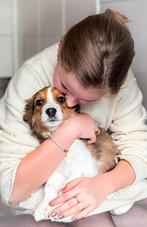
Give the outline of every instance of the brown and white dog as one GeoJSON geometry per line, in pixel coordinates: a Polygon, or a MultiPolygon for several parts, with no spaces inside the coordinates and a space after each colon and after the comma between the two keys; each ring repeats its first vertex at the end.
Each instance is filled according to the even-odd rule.
{"type": "MultiPolygon", "coordinates": [[[[110,136],[104,129],[100,128],[100,131],[97,135],[96,142],[92,144],[87,144],[87,140],[83,140],[77,139],[71,146],[65,158],[59,166],[54,172],[49,179],[45,185],[44,191],[44,195],[42,200],[36,209],[34,213],[34,217],[36,221],[47,219],[51,219],[53,221],[70,222],[72,217],[58,219],[57,217],[52,217],[50,214],[53,208],[49,205],[49,201],[56,197],[61,193],[60,191],[64,186],[68,182],[78,177],[84,176],[87,177],[92,177],[103,173],[111,169],[115,166],[115,162],[116,148],[110,136]]],[[[68,107],[67,105],[65,96],[59,92],[56,88],[52,87],[45,87],[34,95],[27,103],[25,107],[23,119],[29,125],[32,134],[38,138],[41,143],[46,139],[50,137],[51,133],[57,129],[60,124],[66,119],[79,113],[79,105],[72,107],[68,107]]],[[[97,213],[96,209],[92,214],[97,213]]]]}

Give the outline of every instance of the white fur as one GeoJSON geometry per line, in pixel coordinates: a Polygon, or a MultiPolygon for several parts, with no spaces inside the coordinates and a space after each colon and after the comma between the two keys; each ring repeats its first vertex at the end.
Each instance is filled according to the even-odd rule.
{"type": "Polygon", "coordinates": [[[42,109],[41,120],[49,129],[51,131],[53,131],[62,123],[63,119],[63,114],[61,110],[60,106],[54,99],[51,89],[51,88],[52,87],[48,88],[47,98],[48,102],[44,105],[42,109]],[[55,120],[57,121],[49,121],[48,115],[46,114],[46,110],[49,108],[55,108],[57,111],[55,120]]]}
{"type": "MultiPolygon", "coordinates": [[[[67,182],[69,182],[74,179],[83,176],[92,177],[97,175],[100,174],[98,168],[98,162],[93,158],[92,157],[89,151],[86,147],[84,142],[81,140],[76,140],[72,145],[65,159],[51,176],[47,182],[45,186],[43,199],[40,203],[38,207],[36,209],[34,213],[34,217],[36,221],[44,220],[49,219],[53,221],[67,222],[71,222],[72,221],[71,217],[64,218],[58,219],[57,217],[53,217],[50,215],[52,210],[56,208],[51,206],[50,207],[49,203],[52,199],[56,198],[61,192],[60,191],[64,186],[67,182]]],[[[95,210],[92,214],[96,213],[96,211],[95,210]]]]}

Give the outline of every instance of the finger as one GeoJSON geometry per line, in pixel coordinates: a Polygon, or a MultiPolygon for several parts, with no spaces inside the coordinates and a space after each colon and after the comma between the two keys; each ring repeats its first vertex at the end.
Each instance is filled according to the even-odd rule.
{"type": "Polygon", "coordinates": [[[96,139],[96,135],[94,133],[93,138],[92,136],[89,140],[88,138],[88,142],[87,140],[88,144],[95,143],[96,139]]]}
{"type": "Polygon", "coordinates": [[[93,206],[89,206],[79,212],[78,214],[72,217],[73,221],[75,221],[88,216],[88,214],[90,214],[93,210],[93,206]]]}
{"type": "Polygon", "coordinates": [[[80,183],[82,179],[81,178],[77,178],[67,183],[64,187],[64,188],[61,189],[61,191],[66,192],[70,190],[76,186],[80,183]]]}
{"type": "Polygon", "coordinates": [[[57,217],[58,215],[58,219],[60,216],[64,217],[62,216],[66,217],[70,215],[76,214],[79,211],[85,208],[87,205],[86,201],[83,201],[77,204],[77,200],[76,198],[72,198],[72,199],[68,201],[64,204],[57,208],[53,211],[52,211],[51,215],[54,216],[56,215],[57,217]]]}
{"type": "Polygon", "coordinates": [[[56,208],[51,212],[51,214],[55,214],[53,213],[58,214],[65,212],[64,211],[72,207],[77,204],[77,200],[76,197],[73,197],[73,198],[67,201],[56,208]]]}
{"type": "Polygon", "coordinates": [[[78,194],[80,189],[78,188],[73,188],[73,189],[69,191],[64,193],[56,198],[50,201],[49,205],[53,206],[58,205],[65,202],[66,201],[67,201],[78,194]]]}
{"type": "Polygon", "coordinates": [[[66,217],[77,214],[78,213],[82,210],[86,208],[84,207],[87,207],[87,205],[85,201],[84,201],[80,203],[79,203],[64,211],[58,214],[60,215],[58,217],[62,216],[66,217]]]}

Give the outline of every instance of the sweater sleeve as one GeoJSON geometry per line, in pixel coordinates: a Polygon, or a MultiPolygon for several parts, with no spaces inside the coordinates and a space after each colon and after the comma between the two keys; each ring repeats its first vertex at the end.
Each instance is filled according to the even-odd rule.
{"type": "Polygon", "coordinates": [[[49,86],[51,81],[48,76],[52,77],[53,65],[49,58],[52,53],[56,54],[56,46],[54,51],[51,48],[51,54],[47,54],[50,52],[47,50],[44,52],[45,56],[39,54],[26,62],[15,74],[12,78],[7,88],[4,96],[0,101],[0,191],[2,202],[10,206],[9,201],[12,191],[15,179],[16,172],[19,165],[23,157],[24,157],[31,151],[39,145],[39,143],[37,139],[31,135],[29,127],[23,120],[23,113],[25,104],[27,99],[29,98],[39,90],[45,86],[49,86]]]}
{"type": "Polygon", "coordinates": [[[112,123],[110,127],[110,131],[112,132],[112,137],[117,145],[118,153],[116,158],[119,160],[123,159],[129,162],[132,166],[135,172],[136,176],[135,183],[147,178],[147,130],[146,111],[142,105],[142,94],[136,82],[136,80],[131,72],[130,72],[127,80],[122,87],[119,93],[117,98],[118,98],[114,117],[112,123]]]}

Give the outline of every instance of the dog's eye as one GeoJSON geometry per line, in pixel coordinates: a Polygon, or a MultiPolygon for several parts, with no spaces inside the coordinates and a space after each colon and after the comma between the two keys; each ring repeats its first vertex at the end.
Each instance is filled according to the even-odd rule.
{"type": "Polygon", "coordinates": [[[65,96],[59,96],[58,98],[57,96],[57,101],[59,104],[63,104],[64,103],[66,99],[65,96]]]}
{"type": "Polygon", "coordinates": [[[37,99],[36,102],[37,107],[38,106],[42,106],[44,104],[44,100],[42,99],[37,99]]]}

